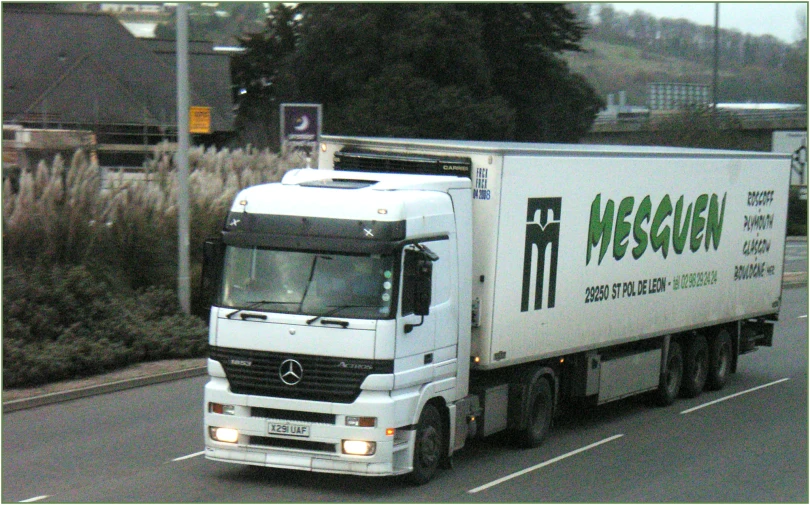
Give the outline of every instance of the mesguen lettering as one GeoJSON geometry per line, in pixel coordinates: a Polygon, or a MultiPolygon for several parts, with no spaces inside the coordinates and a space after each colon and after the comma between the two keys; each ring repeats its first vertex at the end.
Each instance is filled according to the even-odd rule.
{"type": "Polygon", "coordinates": [[[612,255],[617,262],[624,257],[631,244],[631,232],[635,246],[630,250],[634,259],[640,259],[651,245],[653,252],[660,252],[665,259],[671,250],[680,255],[686,250],[697,252],[702,246],[707,252],[710,247],[717,251],[721,239],[726,201],[726,192],[721,198],[716,194],[701,194],[692,202],[687,202],[682,194],[673,205],[670,195],[666,195],[656,204],[654,212],[652,198],[647,194],[636,206],[636,199],[631,196],[623,198],[617,207],[613,199],[608,199],[603,208],[601,192],[594,198],[591,207],[587,244],[586,265],[590,263],[594,248],[599,250],[598,264],[600,264],[612,244],[612,255]]]}

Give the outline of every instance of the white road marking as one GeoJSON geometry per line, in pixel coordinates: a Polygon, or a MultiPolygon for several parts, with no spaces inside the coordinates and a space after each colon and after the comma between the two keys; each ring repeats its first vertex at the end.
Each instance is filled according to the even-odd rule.
{"type": "Polygon", "coordinates": [[[697,406],[683,411],[682,410],[681,414],[687,414],[711,405],[725,401],[733,398],[739,396],[771,386],[790,380],[790,378],[784,378],[779,380],[766,384],[743,391],[734,394],[703,404],[697,406]]]}
{"type": "Polygon", "coordinates": [[[809,316],[807,315],[802,315],[797,317],[799,318],[797,319],[801,319],[806,318],[809,316]]]}
{"type": "MultiPolygon", "coordinates": [[[[173,459],[172,461],[176,462],[181,461],[203,455],[206,451],[202,451],[195,453],[173,459]]],[[[50,495],[42,495],[39,496],[20,501],[19,503],[31,503],[39,501],[50,497],[50,495]]]]}
{"type": "Polygon", "coordinates": [[[43,495],[39,496],[20,501],[20,503],[30,503],[42,500],[49,497],[51,495],[43,495]]]}
{"type": "Polygon", "coordinates": [[[201,451],[199,452],[180,457],[173,459],[174,462],[180,461],[193,458],[204,454],[205,452],[206,451],[201,451]]]}
{"type": "Polygon", "coordinates": [[[624,436],[623,434],[618,434],[594,443],[554,458],[539,464],[509,475],[473,489],[469,490],[467,493],[474,494],[495,486],[512,479],[560,461],[569,457],[589,450],[598,446],[615,440],[624,436]]]}

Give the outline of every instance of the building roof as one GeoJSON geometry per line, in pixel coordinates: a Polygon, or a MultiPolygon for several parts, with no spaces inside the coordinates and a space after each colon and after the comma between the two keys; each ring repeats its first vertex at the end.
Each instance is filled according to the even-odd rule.
{"type": "MultiPolygon", "coordinates": [[[[2,21],[2,76],[3,120],[24,122],[26,118],[47,116],[49,123],[149,125],[176,126],[176,67],[173,41],[149,41],[136,38],[112,16],[105,14],[61,12],[29,12],[3,8],[2,21]]],[[[211,131],[233,131],[233,119],[229,57],[215,52],[203,43],[189,43],[190,105],[211,107],[211,131]]]]}

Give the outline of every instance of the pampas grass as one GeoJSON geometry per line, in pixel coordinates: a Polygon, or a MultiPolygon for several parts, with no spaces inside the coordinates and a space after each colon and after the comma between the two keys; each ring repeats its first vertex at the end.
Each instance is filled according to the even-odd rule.
{"type": "MultiPolygon", "coordinates": [[[[4,181],[2,191],[3,261],[3,375],[6,388],[90,375],[143,360],[198,356],[205,352],[207,339],[204,321],[180,314],[176,299],[178,240],[177,207],[178,183],[173,153],[164,144],[144,167],[142,178],[127,178],[123,173],[107,174],[85,153],[78,150],[67,164],[61,156],[20,174],[16,190],[10,179],[4,181]]],[[[220,230],[234,196],[244,187],[279,180],[288,169],[303,166],[303,160],[250,148],[233,150],[196,147],[189,151],[190,244],[192,283],[192,307],[201,315],[207,311],[196,289],[199,283],[202,242],[220,230]]]]}
{"type": "MultiPolygon", "coordinates": [[[[76,152],[68,166],[59,155],[49,165],[41,161],[33,171],[20,173],[19,188],[16,192],[8,179],[3,188],[3,216],[4,266],[32,262],[48,264],[85,265],[92,269],[102,265],[119,269],[132,288],[171,284],[177,261],[177,208],[178,184],[173,155],[164,144],[145,166],[142,179],[124,179],[123,174],[112,174],[104,181],[102,170],[83,152],[76,152]]],[[[219,230],[232,200],[240,189],[252,185],[279,180],[288,169],[301,164],[301,160],[281,157],[267,150],[243,149],[232,150],[197,147],[190,150],[189,191],[191,252],[193,260],[200,261],[201,242],[219,230]]]]}

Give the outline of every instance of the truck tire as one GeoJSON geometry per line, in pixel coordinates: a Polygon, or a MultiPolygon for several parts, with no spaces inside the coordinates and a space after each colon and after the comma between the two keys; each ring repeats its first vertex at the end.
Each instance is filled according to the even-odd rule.
{"type": "Polygon", "coordinates": [[[706,389],[715,391],[723,388],[730,374],[732,357],[732,345],[730,333],[726,330],[722,329],[713,337],[709,340],[708,347],[708,371],[706,383],[706,389]]]}
{"type": "Polygon", "coordinates": [[[442,458],[442,451],[444,439],[441,416],[435,406],[429,403],[424,407],[417,426],[413,460],[413,471],[407,476],[410,482],[417,485],[422,485],[428,482],[434,475],[442,458]]]}
{"type": "Polygon", "coordinates": [[[680,392],[683,397],[689,398],[693,398],[697,396],[702,392],[706,382],[709,365],[709,360],[708,347],[706,339],[702,334],[694,334],[686,343],[683,362],[683,377],[680,392]]]}
{"type": "Polygon", "coordinates": [[[666,406],[670,405],[675,401],[680,389],[683,372],[683,359],[680,344],[674,340],[670,342],[665,365],[660,381],[659,386],[655,393],[655,399],[657,404],[661,406],[666,406]]]}
{"type": "Polygon", "coordinates": [[[553,411],[553,397],[551,385],[547,377],[541,377],[531,386],[526,423],[526,426],[515,433],[516,437],[516,441],[519,446],[525,448],[531,448],[538,447],[546,437],[550,429],[553,411]]]}

